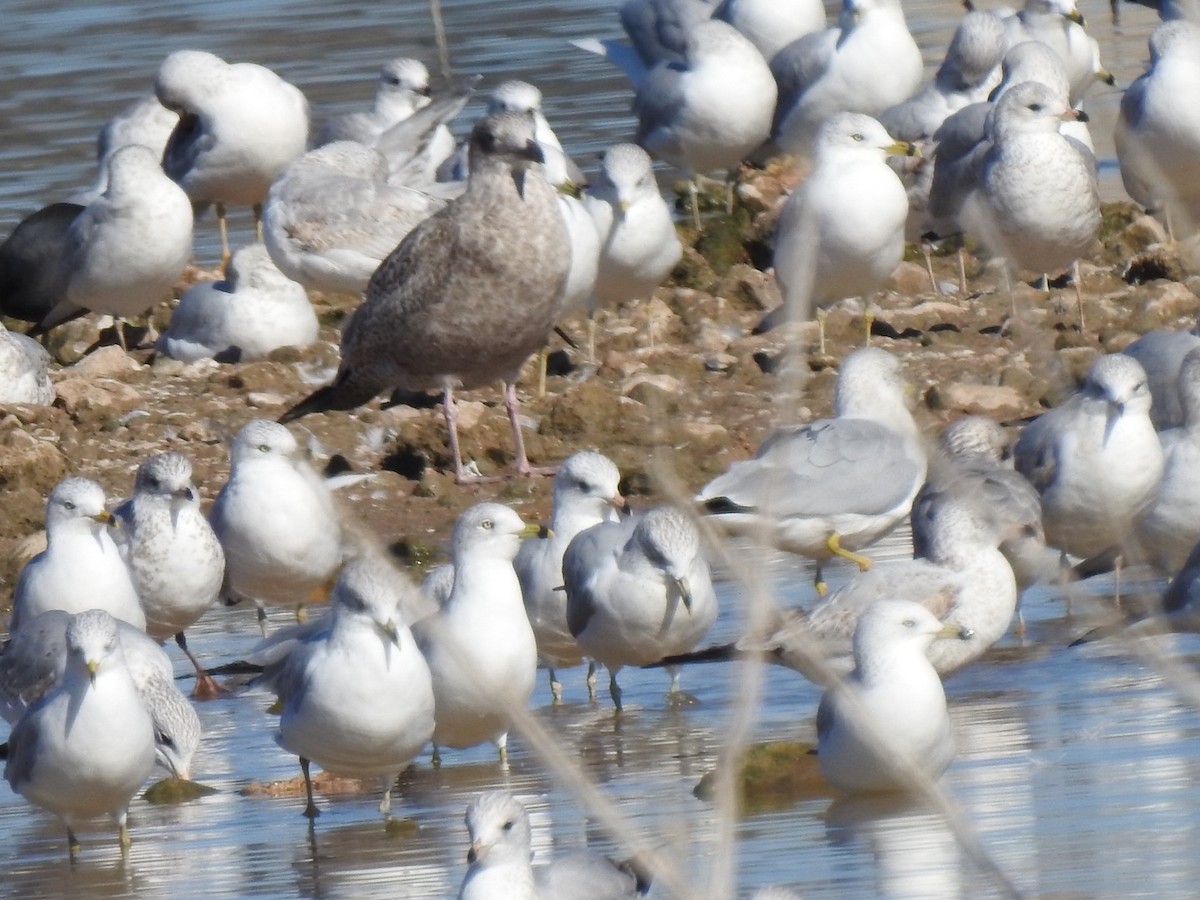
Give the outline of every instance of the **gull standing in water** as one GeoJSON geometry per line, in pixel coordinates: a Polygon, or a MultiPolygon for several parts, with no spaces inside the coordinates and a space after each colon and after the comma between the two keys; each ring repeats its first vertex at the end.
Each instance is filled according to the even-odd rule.
{"type": "MultiPolygon", "coordinates": [[[[567,596],[567,623],[583,654],[609,669],[610,693],[618,712],[622,710],[622,692],[616,678],[623,666],[644,665],[690,650],[707,634],[717,616],[717,602],[708,565],[702,554],[699,531],[685,513],[670,507],[660,507],[624,521],[600,523],[577,534],[570,543],[563,558],[563,579],[567,596]]],[[[670,698],[678,696],[678,672],[672,668],[670,698]]]]}
{"type": "Polygon", "coordinates": [[[819,564],[838,555],[866,568],[870,560],[856,553],[887,534],[906,517],[926,474],[926,453],[910,410],[911,394],[896,357],[879,348],[862,348],[848,355],[842,363],[835,388],[833,418],[777,430],[768,436],[752,459],[734,463],[729,471],[705,485],[695,498],[715,514],[716,524],[818,561],[816,581],[820,589],[824,582],[819,564]]]}
{"type": "Polygon", "coordinates": [[[570,264],[570,246],[555,191],[536,167],[542,157],[530,114],[505,113],[484,117],[472,131],[470,156],[471,172],[465,194],[413,230],[373,275],[364,301],[343,332],[340,368],[334,381],[283,413],[281,423],[318,411],[355,409],[388,388],[443,388],[444,414],[458,482],[478,479],[462,463],[453,393],[455,386],[474,387],[502,379],[520,474],[538,474],[526,458],[515,381],[525,361],[543,345],[558,316],[570,264]]]}
{"type": "Polygon", "coordinates": [[[151,455],[139,466],[135,479],[135,494],[116,509],[116,534],[146,616],[146,632],[159,642],[171,636],[195,667],[197,678],[195,692],[198,697],[215,697],[220,691],[188,648],[184,631],[197,622],[218,599],[225,572],[224,552],[212,528],[200,509],[198,493],[192,481],[192,465],[186,457],[176,451],[151,455]]]}
{"type": "Polygon", "coordinates": [[[260,418],[247,423],[238,434],[231,450],[231,471],[211,510],[210,521],[224,551],[226,562],[226,587],[234,597],[254,600],[265,636],[266,618],[263,604],[294,606],[300,619],[307,603],[325,601],[343,559],[342,532],[334,502],[327,485],[299,455],[297,441],[284,426],[260,418]]]}
{"type": "MultiPolygon", "coordinates": [[[[189,780],[191,761],[201,739],[201,725],[194,707],[176,686],[171,660],[158,642],[139,629],[115,619],[120,647],[133,682],[154,724],[156,762],[174,777],[189,780]]],[[[12,725],[29,709],[61,684],[69,668],[67,635],[71,622],[79,615],[51,609],[25,622],[14,632],[0,655],[0,715],[12,725]]],[[[81,615],[94,615],[96,611],[88,611],[81,615]]]]}
{"type": "Polygon", "coordinates": [[[532,866],[531,830],[528,813],[523,804],[508,792],[496,790],[480,794],[468,806],[465,819],[471,844],[468,856],[469,867],[458,895],[459,900],[625,900],[646,893],[651,886],[629,869],[595,853],[583,850],[561,855],[546,865],[532,866]]]}
{"type": "Polygon", "coordinates": [[[818,761],[822,774],[834,786],[851,793],[901,791],[913,785],[912,771],[936,780],[954,759],[954,742],[943,685],[925,653],[937,639],[961,638],[958,627],[944,624],[924,607],[908,601],[882,600],[863,613],[854,631],[854,670],[844,682],[833,685],[822,696],[817,714],[818,761]]]}
{"type": "Polygon", "coordinates": [[[1134,358],[1120,354],[1101,355],[1090,369],[1083,387],[1062,405],[1043,414],[1023,430],[1014,448],[1015,468],[1029,478],[1041,495],[1046,543],[1070,554],[1087,558],[1119,547],[1132,535],[1139,520],[1153,505],[1163,473],[1163,450],[1149,417],[1151,398],[1144,371],[1134,358]]]}
{"type": "Polygon", "coordinates": [[[105,493],[98,483],[82,477],[68,477],[55,486],[47,500],[46,515],[47,549],[28,562],[19,576],[13,598],[11,630],[17,631],[25,621],[49,610],[59,609],[74,613],[99,608],[139,629],[145,630],[146,619],[128,568],[107,527],[113,516],[105,509],[105,493]]]}
{"type": "Polygon", "coordinates": [[[470,508],[460,516],[452,535],[453,587],[438,611],[416,623],[414,630],[431,672],[435,699],[434,762],[439,764],[439,747],[467,748],[490,740],[496,745],[502,764],[507,764],[508,709],[527,705],[536,681],[537,645],[522,602],[521,587],[512,565],[520,547],[520,539],[537,534],[537,525],[527,526],[514,511],[498,503],[484,503],[470,508]]]}
{"type": "MultiPolygon", "coordinates": [[[[572,539],[583,530],[616,518],[615,507],[624,503],[619,491],[620,473],[610,459],[596,451],[583,451],[566,458],[555,475],[549,537],[529,538],[522,543],[514,564],[541,661],[548,668],[552,695],[557,703],[562,699],[562,686],[556,675],[556,669],[579,665],[583,654],[570,631],[567,619],[567,599],[563,589],[563,557],[572,539]]],[[[594,673],[589,671],[589,693],[594,693],[594,673]]]]}
{"type": "Polygon", "coordinates": [[[155,91],[161,104],[181,116],[161,159],[164,172],[180,184],[197,208],[215,204],[222,245],[222,262],[230,257],[225,216],[226,205],[248,205],[254,208],[261,241],[260,210],[272,182],[290,162],[304,153],[308,139],[309,121],[307,101],[301,91],[267,68],[251,63],[228,63],[213,54],[196,50],[179,50],[167,56],[158,69],[155,91]]]}
{"type": "Polygon", "coordinates": [[[379,777],[384,785],[380,812],[390,814],[392,785],[432,736],[434,727],[434,701],[429,668],[417,647],[400,608],[401,594],[410,588],[399,574],[379,560],[355,559],[346,565],[332,595],[330,614],[300,640],[280,662],[266,669],[262,681],[278,694],[282,710],[276,742],[299,757],[307,792],[306,816],[318,817],[309,770],[311,760],[334,774],[357,778],[379,777]]]}
{"type": "Polygon", "coordinates": [[[99,609],[78,614],[66,630],[67,670],[60,684],[22,716],[10,733],[5,778],[16,793],[55,814],[66,825],[71,856],[80,846],[74,831],[80,820],[108,814],[117,824],[123,855],[131,844],[126,819],[131,798],[153,771],[155,760],[154,725],[133,682],[119,642],[117,621],[99,609]]]}

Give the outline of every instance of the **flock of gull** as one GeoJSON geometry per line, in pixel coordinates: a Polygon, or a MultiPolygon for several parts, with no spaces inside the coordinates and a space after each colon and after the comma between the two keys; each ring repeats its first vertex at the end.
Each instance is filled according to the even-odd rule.
{"type": "MultiPolygon", "coordinates": [[[[0,250],[0,313],[32,324],[34,337],[83,314],[135,319],[168,297],[193,255],[194,217],[211,206],[220,225],[226,277],[185,291],[155,349],[176,359],[238,362],[318,339],[309,290],[362,295],[342,334],[337,375],[278,417],[245,423],[231,446],[229,476],[206,515],[184,454],[164,451],[143,460],[126,501],[111,507],[98,483],[69,476],[46,499],[47,548],[26,565],[14,589],[10,640],[0,658],[0,706],[11,725],[4,775],[16,792],[62,819],[74,854],[77,824],[107,813],[128,847],[127,805],[157,765],[184,779],[203,735],[192,702],[177,690],[161,641],[173,638],[195,664],[197,698],[221,692],[184,635],[219,600],[258,605],[264,640],[244,661],[279,698],[278,745],[301,760],[310,818],[318,815],[309,766],[382,783],[385,815],[397,777],[418,755],[493,743],[505,765],[508,733],[531,697],[540,665],[561,700],[560,671],[586,663],[593,702],[595,667],[604,666],[618,716],[623,667],[666,665],[676,697],[680,668],[688,662],[746,656],[784,664],[826,688],[817,713],[819,768],[831,785],[848,793],[907,790],[942,775],[955,753],[942,678],[978,659],[1015,624],[1020,592],[1033,583],[1144,560],[1175,579],[1163,612],[1188,628],[1190,567],[1200,532],[1200,498],[1191,475],[1200,456],[1200,336],[1153,331],[1122,353],[1099,356],[1076,394],[1025,427],[1009,453],[1005,429],[977,416],[953,422],[934,451],[912,416],[912,395],[898,358],[869,345],[840,360],[832,418],[774,430],[752,456],[696,490],[694,505],[628,510],[616,465],[599,451],[582,450],[547,472],[526,457],[516,379],[563,317],[649,297],[679,262],[683,246],[652,166],[659,159],[688,176],[697,228],[699,179],[788,153],[808,161],[808,173],[783,206],[774,240],[774,272],[785,302],[762,326],[822,316],[834,302],[873,296],[901,261],[906,243],[970,238],[1021,271],[1043,278],[1077,267],[1101,227],[1096,165],[1080,101],[1094,82],[1111,79],[1070,0],[1029,0],[1020,12],[967,12],[930,82],[898,0],[847,0],[830,28],[817,0],[629,0],[619,9],[628,40],[578,40],[629,76],[638,123],[634,142],[611,146],[588,185],[544,118],[538,89],[515,80],[498,85],[462,147],[448,128],[475,88],[471,81],[432,92],[424,65],[408,58],[384,63],[372,108],[312,127],[304,94],[266,68],[190,49],[169,54],[153,79],[153,91],[104,127],[97,184],[20,222],[0,250]],[[392,389],[439,390],[456,480],[487,482],[460,452],[455,391],[502,382],[519,475],[554,474],[549,533],[495,501],[470,507],[453,528],[452,560],[415,589],[344,519],[326,481],[308,466],[287,423],[317,413],[344,415],[392,389]],[[698,649],[718,614],[703,532],[709,526],[815,560],[820,603],[808,611],[785,611],[729,646],[698,649]],[[909,521],[916,558],[873,565],[863,551],[909,521]],[[253,206],[259,240],[230,251],[225,209],[253,206]],[[862,573],[828,594],[820,565],[836,557],[856,562],[862,573]],[[298,624],[266,634],[265,605],[295,608],[298,624]],[[329,600],[328,612],[308,618],[305,607],[329,600]]],[[[1200,8],[1163,2],[1146,72],[1124,91],[1115,138],[1125,188],[1179,240],[1200,224],[1200,8]]],[[[511,794],[485,792],[466,811],[472,851],[460,898],[629,897],[648,889],[641,870],[586,854],[531,868],[528,813],[511,794]]],[[[0,329],[0,403],[47,404],[55,399],[48,354],[33,337],[0,329]]]]}

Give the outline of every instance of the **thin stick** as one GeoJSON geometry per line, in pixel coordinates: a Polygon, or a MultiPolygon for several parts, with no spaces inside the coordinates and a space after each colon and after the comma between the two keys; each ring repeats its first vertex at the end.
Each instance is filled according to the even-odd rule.
{"type": "Polygon", "coordinates": [[[430,10],[435,32],[435,38],[438,50],[439,64],[443,78],[448,83],[452,81],[453,74],[450,60],[447,37],[441,10],[440,0],[430,0],[430,10]]]}

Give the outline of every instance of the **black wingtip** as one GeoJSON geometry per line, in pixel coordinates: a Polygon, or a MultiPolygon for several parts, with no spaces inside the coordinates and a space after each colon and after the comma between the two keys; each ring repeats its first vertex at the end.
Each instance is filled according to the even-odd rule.
{"type": "Polygon", "coordinates": [[[740,654],[734,644],[726,644],[718,645],[697,651],[665,657],[662,660],[644,665],[640,668],[658,668],[666,666],[699,663],[728,661],[736,658],[740,654]]]}

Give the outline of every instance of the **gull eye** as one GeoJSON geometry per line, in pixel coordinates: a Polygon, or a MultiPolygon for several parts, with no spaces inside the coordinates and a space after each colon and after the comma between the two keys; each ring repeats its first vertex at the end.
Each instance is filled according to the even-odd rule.
{"type": "Polygon", "coordinates": [[[1029,105],[1028,109],[1034,112],[1041,112],[1043,109],[1043,105],[1035,102],[1029,105]]]}
{"type": "Polygon", "coordinates": [[[486,519],[481,522],[481,527],[486,530],[491,530],[494,526],[493,520],[486,519]]]}
{"type": "Polygon", "coordinates": [[[266,444],[261,444],[256,448],[261,452],[266,453],[270,452],[270,445],[266,444]]]}
{"type": "Polygon", "coordinates": [[[508,820],[502,825],[503,830],[507,832],[512,830],[515,824],[514,820],[508,820]]]}
{"type": "Polygon", "coordinates": [[[862,133],[855,133],[851,135],[852,139],[856,142],[861,142],[865,139],[862,133]]]}
{"type": "Polygon", "coordinates": [[[902,622],[903,627],[911,629],[916,627],[916,621],[912,619],[907,619],[902,622]]]}
{"type": "Polygon", "coordinates": [[[70,510],[75,510],[76,506],[73,502],[69,501],[65,501],[63,505],[65,509],[70,510]]]}

